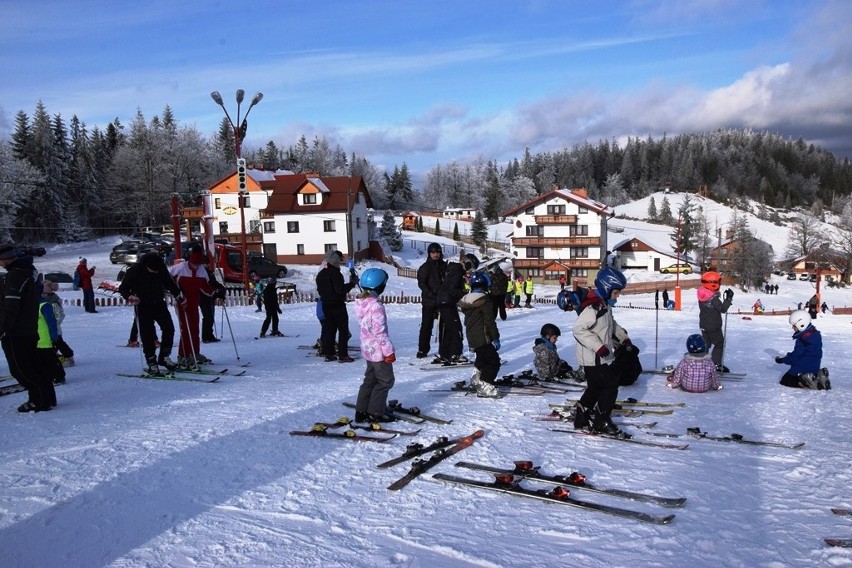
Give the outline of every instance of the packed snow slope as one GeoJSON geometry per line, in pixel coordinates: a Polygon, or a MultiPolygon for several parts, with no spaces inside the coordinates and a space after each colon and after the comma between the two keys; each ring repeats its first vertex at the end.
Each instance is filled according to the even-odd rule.
{"type": "MultiPolygon", "coordinates": [[[[777,384],[785,368],[772,360],[794,346],[786,317],[728,315],[726,365],[748,377],[725,381],[723,391],[697,395],[666,389],[663,376],[643,374],[634,386],[622,388],[619,397],[685,405],[668,414],[616,419],[625,422],[658,422],[652,430],[624,426],[639,439],[690,444],[687,450],[662,449],[550,431],[570,424],[538,420],[550,411],[548,404],[578,397],[581,391],[486,400],[447,391],[454,382],[470,378],[471,368],[424,371],[415,356],[420,305],[388,303],[389,329],[398,353],[392,398],[453,422],[449,425],[396,423],[393,428],[422,431],[381,444],[290,436],[288,432],[353,414],[341,404],[355,399],[365,363],[327,363],[298,346],[314,344],[319,328],[312,303],[283,304],[282,330],[289,337],[255,340],[263,318],[250,306],[217,311],[216,329],[223,341],[203,346],[203,352],[229,373],[213,384],[118,377],[117,373],[137,373],[142,365],[140,350],[125,347],[133,313],[127,307],[101,307],[96,315],[69,305],[63,335],[77,353],[66,384],[57,388],[59,404],[52,412],[21,415],[15,409],[26,399],[23,393],[0,397],[0,542],[0,567],[187,567],[191,566],[424,567],[509,566],[658,567],[852,566],[852,550],[826,547],[822,537],[852,537],[852,519],[832,515],[830,507],[852,507],[849,438],[852,317],[827,313],[816,320],[825,342],[823,365],[831,370],[832,391],[791,390],[777,384]],[[516,459],[532,460],[547,473],[583,472],[597,486],[687,498],[685,507],[670,509],[575,489],[574,498],[657,514],[675,513],[672,524],[656,525],[564,505],[452,485],[432,478],[433,473],[448,473],[481,480],[493,479],[489,474],[453,467],[461,459],[509,468],[516,459]],[[382,470],[375,466],[403,452],[407,444],[468,434],[481,427],[486,436],[397,492],[385,488],[408,471],[409,463],[382,470]],[[739,433],[749,439],[806,443],[798,450],[650,435],[651,431],[682,434],[695,425],[716,436],[739,433]]],[[[652,296],[626,296],[615,310],[617,320],[630,332],[646,370],[679,361],[688,335],[699,330],[694,292],[685,290],[683,311],[655,311],[652,296]]],[[[576,316],[540,302],[534,309],[514,309],[500,325],[505,375],[531,368],[533,342],[545,322],[561,326],[560,353],[572,365],[576,363],[571,329],[576,316]]],[[[777,297],[737,290],[733,308],[747,311],[758,296],[769,309],[791,307],[813,295],[813,284],[772,277],[781,287],[777,297]]],[[[54,248],[38,263],[71,270],[82,253],[106,275],[116,269],[105,259],[111,245],[105,242],[54,248]]],[[[415,282],[392,274],[388,294],[417,293],[415,282]]],[[[293,279],[306,291],[318,267],[291,267],[293,279]]],[[[826,299],[831,306],[852,305],[849,290],[828,289],[826,299]]],[[[403,253],[412,267],[420,264],[419,248],[407,247],[403,253]]],[[[554,288],[540,287],[536,295],[553,297],[554,288]]],[[[350,327],[357,343],[357,327],[350,309],[350,327]]],[[[78,293],[63,289],[59,295],[71,300],[78,293]]],[[[529,480],[524,487],[548,488],[529,480]]]]}

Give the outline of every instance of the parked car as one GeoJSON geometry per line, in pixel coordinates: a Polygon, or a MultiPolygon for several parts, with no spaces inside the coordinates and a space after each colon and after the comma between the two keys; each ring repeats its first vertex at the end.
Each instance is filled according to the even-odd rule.
{"type": "Polygon", "coordinates": [[[797,278],[796,274],[792,272],[789,272],[787,276],[787,280],[796,280],[797,278]]]}
{"type": "MultiPolygon", "coordinates": [[[[240,247],[229,245],[215,244],[215,263],[217,267],[222,268],[225,282],[243,282],[242,267],[242,252],[240,247]]],[[[261,255],[250,253],[247,257],[247,267],[249,278],[253,279],[255,275],[261,278],[273,277],[278,278],[284,278],[288,271],[286,266],[280,265],[261,255]]]]}
{"type": "Polygon", "coordinates": [[[126,253],[131,249],[141,244],[141,241],[133,240],[127,240],[114,246],[109,256],[109,259],[112,264],[116,264],[123,263],[126,253]]]}
{"type": "Polygon", "coordinates": [[[676,264],[661,268],[660,268],[659,272],[665,274],[681,273],[684,274],[692,274],[693,272],[692,266],[688,264],[676,264]]]}
{"type": "Polygon", "coordinates": [[[129,265],[135,264],[145,254],[152,251],[159,251],[156,245],[149,243],[139,243],[127,250],[123,259],[123,263],[129,265]]]}
{"type": "Polygon", "coordinates": [[[63,272],[52,272],[50,273],[46,273],[43,275],[44,279],[56,283],[65,283],[69,284],[73,283],[73,278],[70,274],[63,272]]]}
{"type": "Polygon", "coordinates": [[[807,273],[803,273],[799,276],[799,280],[802,281],[806,281],[809,279],[809,275],[807,273]]]}
{"type": "Polygon", "coordinates": [[[817,280],[817,275],[815,274],[811,274],[808,279],[809,282],[816,282],[817,280]]]}

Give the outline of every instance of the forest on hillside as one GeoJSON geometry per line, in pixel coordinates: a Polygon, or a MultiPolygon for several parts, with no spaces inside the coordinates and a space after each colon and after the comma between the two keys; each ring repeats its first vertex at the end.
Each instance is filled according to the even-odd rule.
{"type": "MultiPolygon", "coordinates": [[[[371,164],[368,158],[318,137],[309,143],[304,136],[289,146],[280,146],[271,140],[261,148],[245,148],[243,155],[251,167],[295,172],[317,171],[322,175],[362,175],[377,209],[441,209],[448,206],[479,209],[486,219],[497,220],[501,213],[557,186],[564,188],[585,187],[593,199],[615,206],[666,188],[693,191],[705,185],[715,199],[724,201],[747,197],[770,206],[786,209],[818,205],[842,214],[852,195],[852,164],[801,139],[793,141],[773,133],[731,129],[646,139],[630,138],[622,146],[611,141],[586,142],[555,152],[531,153],[528,149],[505,165],[479,158],[466,163],[455,161],[437,166],[426,172],[424,187],[414,188],[406,162],[386,172],[371,164]]],[[[140,110],[127,126],[117,118],[104,128],[89,128],[74,115],[67,124],[60,113],[51,115],[40,101],[31,116],[18,110],[11,139],[0,141],[0,200],[7,205],[0,212],[0,239],[27,242],[68,242],[105,234],[132,232],[135,227],[165,224],[169,219],[169,199],[176,194],[188,205],[197,205],[200,194],[235,168],[234,132],[224,117],[217,132],[208,137],[193,127],[182,126],[169,107],[148,120],[140,110]]]]}

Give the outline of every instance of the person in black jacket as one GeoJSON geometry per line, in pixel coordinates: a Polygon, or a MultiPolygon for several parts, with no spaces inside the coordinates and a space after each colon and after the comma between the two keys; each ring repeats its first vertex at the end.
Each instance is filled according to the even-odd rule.
{"type": "Polygon", "coordinates": [[[321,342],[326,361],[351,362],[355,360],[348,355],[348,341],[351,336],[348,326],[348,311],[345,303],[347,295],[357,284],[357,278],[354,268],[350,267],[350,275],[349,282],[345,283],[340,268],[344,256],[340,251],[334,250],[326,253],[325,257],[326,267],[320,270],[316,278],[317,292],[321,299],[324,316],[322,323],[321,342]],[[335,356],[335,345],[338,349],[335,356]]]}
{"type": "Polygon", "coordinates": [[[431,339],[434,323],[438,316],[437,303],[437,296],[445,275],[447,264],[443,257],[442,247],[437,243],[430,243],[427,250],[428,258],[418,269],[417,274],[418,285],[421,291],[421,321],[418,344],[417,358],[423,358],[427,356],[430,350],[431,339]]]}
{"type": "Polygon", "coordinates": [[[494,309],[495,315],[499,315],[500,319],[504,322],[507,318],[506,307],[506,294],[509,282],[508,277],[499,265],[494,265],[489,273],[491,283],[489,293],[494,309]]]}
{"type": "Polygon", "coordinates": [[[170,357],[174,343],[175,327],[165,299],[165,292],[169,292],[180,303],[185,303],[179,288],[168,272],[163,258],[157,252],[149,252],[142,257],[141,261],[131,266],[127,272],[119,287],[119,294],[135,308],[143,351],[148,368],[144,372],[157,375],[161,374],[160,365],[170,372],[178,366],[170,357]],[[155,323],[160,327],[161,335],[159,358],[156,354],[156,341],[155,323]]]}
{"type": "Polygon", "coordinates": [[[280,337],[284,335],[279,330],[279,315],[282,311],[279,305],[279,298],[275,278],[268,278],[265,284],[263,295],[263,305],[265,309],[266,316],[261,328],[260,337],[265,337],[271,322],[271,331],[270,335],[280,337]]]}
{"type": "Polygon", "coordinates": [[[19,412],[31,412],[48,411],[57,404],[53,382],[38,363],[39,359],[37,352],[39,300],[41,292],[37,284],[37,273],[34,268],[32,255],[12,243],[0,244],[0,267],[5,267],[7,271],[0,298],[0,342],[8,363],[10,373],[28,392],[29,397],[27,402],[18,407],[19,412]]]}
{"type": "Polygon", "coordinates": [[[459,262],[448,262],[444,279],[437,295],[437,307],[440,315],[439,332],[439,353],[434,363],[466,363],[470,361],[463,355],[463,332],[457,304],[465,294],[465,280],[467,273],[479,267],[479,259],[474,255],[469,253],[461,256],[459,262]]]}
{"type": "Polygon", "coordinates": [[[201,339],[202,343],[212,343],[221,341],[215,335],[215,306],[219,303],[224,300],[226,292],[224,285],[217,280],[215,271],[220,269],[213,269],[208,262],[205,266],[208,273],[208,280],[214,291],[212,296],[201,294],[199,300],[199,306],[202,318],[201,325],[201,339]]]}

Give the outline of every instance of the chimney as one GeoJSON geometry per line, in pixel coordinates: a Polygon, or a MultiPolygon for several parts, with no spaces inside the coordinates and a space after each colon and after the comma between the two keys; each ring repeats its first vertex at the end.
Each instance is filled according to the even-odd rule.
{"type": "Polygon", "coordinates": [[[571,190],[571,193],[583,198],[588,198],[588,192],[586,188],[576,188],[571,190]]]}

